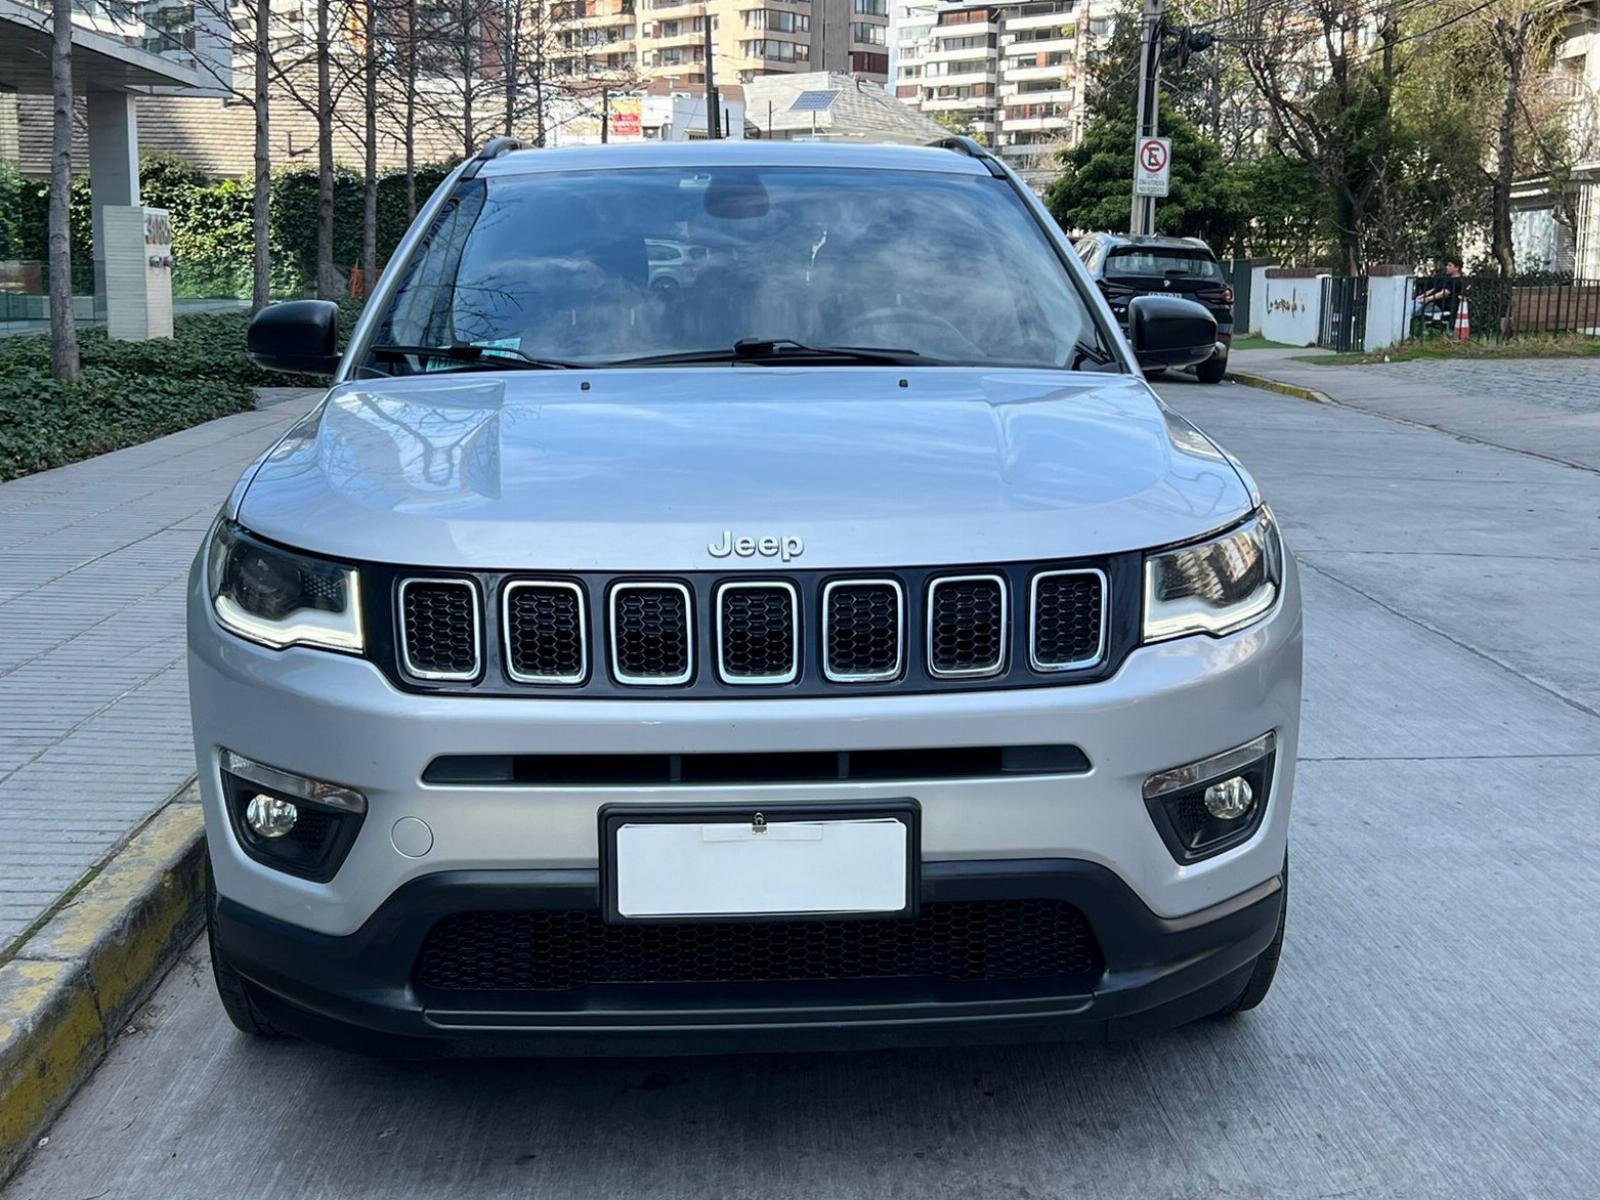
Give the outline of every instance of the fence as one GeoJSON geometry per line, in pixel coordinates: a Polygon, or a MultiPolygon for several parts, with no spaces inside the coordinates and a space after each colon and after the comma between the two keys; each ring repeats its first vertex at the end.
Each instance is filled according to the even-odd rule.
{"type": "Polygon", "coordinates": [[[1317,346],[1340,353],[1362,352],[1365,348],[1368,316],[1369,281],[1366,276],[1346,277],[1329,276],[1322,279],[1321,306],[1317,346]]]}
{"type": "Polygon", "coordinates": [[[1557,334],[1600,335],[1600,279],[1579,279],[1529,275],[1508,282],[1493,275],[1469,277],[1464,293],[1470,302],[1470,319],[1473,336],[1496,338],[1557,334]]]}

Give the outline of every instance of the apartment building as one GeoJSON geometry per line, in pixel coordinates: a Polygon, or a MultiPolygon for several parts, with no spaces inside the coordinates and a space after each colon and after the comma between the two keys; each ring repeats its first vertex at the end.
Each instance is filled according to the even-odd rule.
{"type": "Polygon", "coordinates": [[[621,84],[667,79],[696,84],[705,82],[705,30],[710,21],[717,81],[744,84],[760,76],[825,70],[858,75],[883,84],[888,79],[888,0],[558,0],[551,5],[552,71],[557,78],[611,79],[621,84]]]}
{"type": "Polygon", "coordinates": [[[997,149],[1034,188],[1042,188],[1055,174],[1054,155],[1080,138],[1086,114],[1084,94],[1091,50],[1109,36],[1118,0],[1028,0],[983,4],[943,3],[913,0],[895,11],[895,93],[900,99],[951,128],[967,132],[997,149]]]}

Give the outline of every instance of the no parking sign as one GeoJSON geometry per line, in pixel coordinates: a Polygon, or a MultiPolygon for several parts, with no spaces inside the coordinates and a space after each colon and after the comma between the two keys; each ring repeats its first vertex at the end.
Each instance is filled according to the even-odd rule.
{"type": "Polygon", "coordinates": [[[1136,150],[1135,195],[1164,197],[1169,194],[1171,154],[1171,139],[1159,137],[1146,137],[1139,140],[1136,150]]]}

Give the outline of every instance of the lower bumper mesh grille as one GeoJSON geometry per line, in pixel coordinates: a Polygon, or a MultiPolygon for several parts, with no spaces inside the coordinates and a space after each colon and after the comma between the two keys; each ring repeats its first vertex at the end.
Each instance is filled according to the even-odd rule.
{"type": "Polygon", "coordinates": [[[1103,970],[1101,951],[1086,919],[1076,907],[1054,899],[930,903],[915,918],[609,925],[590,909],[461,913],[444,918],[430,931],[419,957],[415,978],[424,989],[454,992],[564,991],[600,984],[780,982],[810,980],[925,979],[955,981],[1077,980],[1089,985],[1103,970]]]}

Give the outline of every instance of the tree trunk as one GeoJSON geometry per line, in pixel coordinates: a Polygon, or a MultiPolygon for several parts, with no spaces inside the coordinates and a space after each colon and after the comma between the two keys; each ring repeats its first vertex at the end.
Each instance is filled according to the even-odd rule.
{"type": "Polygon", "coordinates": [[[516,20],[518,16],[515,5],[507,5],[502,15],[501,61],[500,65],[503,85],[503,135],[513,136],[516,114],[518,80],[516,64],[517,44],[516,20]]]}
{"type": "Polygon", "coordinates": [[[271,166],[269,130],[270,38],[271,0],[256,0],[255,16],[254,81],[253,105],[255,122],[253,201],[252,211],[253,263],[252,312],[258,312],[270,302],[270,224],[271,166]]]}
{"type": "Polygon", "coordinates": [[[417,66],[417,48],[419,33],[417,26],[417,0],[406,0],[406,30],[405,39],[406,53],[404,119],[405,187],[408,223],[415,219],[417,211],[415,156],[415,137],[417,66]]]}
{"type": "Polygon", "coordinates": [[[370,296],[376,280],[377,204],[377,113],[378,107],[377,0],[364,0],[363,19],[363,69],[365,121],[364,129],[365,147],[363,186],[362,268],[363,296],[370,296]]]}
{"type": "Polygon", "coordinates": [[[461,83],[463,91],[462,119],[463,149],[464,157],[471,158],[475,151],[473,100],[474,86],[473,69],[476,48],[473,35],[472,0],[462,0],[460,7],[461,30],[460,35],[461,83]]]}
{"type": "Polygon", "coordinates": [[[316,15],[317,23],[316,40],[318,153],[319,185],[317,247],[317,290],[320,298],[336,300],[342,297],[343,284],[334,260],[334,189],[333,122],[331,84],[330,17],[331,0],[317,0],[316,15]]]}
{"type": "Polygon", "coordinates": [[[51,69],[53,102],[53,128],[48,235],[50,279],[50,312],[52,343],[52,372],[55,379],[64,383],[76,382],[80,373],[79,345],[72,305],[72,279],[70,227],[71,169],[71,144],[73,111],[71,0],[53,0],[51,69]]]}
{"type": "Polygon", "coordinates": [[[1495,42],[1502,59],[1505,88],[1497,129],[1495,170],[1491,182],[1491,255],[1496,261],[1501,279],[1510,280],[1516,274],[1511,222],[1511,195],[1515,166],[1517,113],[1531,14],[1523,13],[1514,18],[1501,18],[1495,22],[1495,42]]]}

